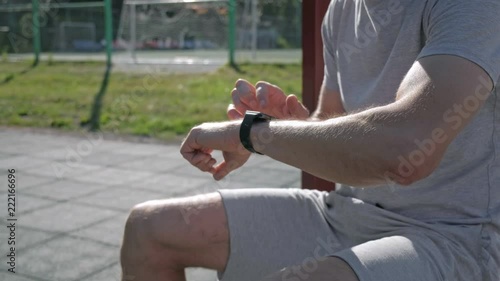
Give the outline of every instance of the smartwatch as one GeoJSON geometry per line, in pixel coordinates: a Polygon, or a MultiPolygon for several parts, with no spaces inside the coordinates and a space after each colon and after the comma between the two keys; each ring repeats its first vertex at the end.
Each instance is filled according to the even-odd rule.
{"type": "Polygon", "coordinates": [[[261,112],[253,111],[246,111],[246,113],[241,124],[240,129],[240,140],[243,146],[249,151],[253,153],[262,154],[256,151],[253,146],[250,138],[250,134],[253,124],[257,123],[268,122],[274,118],[261,112]]]}

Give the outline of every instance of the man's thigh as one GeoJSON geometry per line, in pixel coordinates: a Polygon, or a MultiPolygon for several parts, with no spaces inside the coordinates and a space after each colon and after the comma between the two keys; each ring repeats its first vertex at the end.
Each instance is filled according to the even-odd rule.
{"type": "Polygon", "coordinates": [[[326,205],[325,200],[327,193],[317,191],[296,189],[245,189],[241,190],[221,190],[224,205],[227,213],[230,241],[230,254],[226,270],[220,276],[222,281],[259,281],[269,275],[287,267],[292,267],[297,274],[307,274],[317,265],[327,260],[327,256],[331,255],[345,248],[337,238],[335,231],[325,218],[326,205]]]}
{"type": "MultiPolygon", "coordinates": [[[[208,194],[176,199],[156,200],[150,201],[137,205],[132,211],[127,224],[131,224],[136,229],[129,238],[125,237],[124,240],[139,239],[136,243],[130,240],[126,243],[138,245],[137,249],[130,248],[131,255],[137,255],[138,251],[143,251],[153,263],[158,265],[174,263],[184,267],[204,267],[222,271],[225,267],[228,258],[229,246],[229,238],[226,214],[219,193],[208,194]]],[[[124,250],[122,246],[122,254],[124,250]]]]}
{"type": "Polygon", "coordinates": [[[340,251],[334,255],[343,259],[353,268],[360,281],[431,281],[449,280],[462,281],[481,280],[482,271],[475,256],[458,245],[439,235],[423,231],[406,230],[399,235],[394,235],[371,241],[340,251]]]}

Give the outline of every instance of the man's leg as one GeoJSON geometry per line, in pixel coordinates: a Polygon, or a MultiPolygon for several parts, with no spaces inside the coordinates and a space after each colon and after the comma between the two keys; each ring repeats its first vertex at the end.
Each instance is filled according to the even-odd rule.
{"type": "Polygon", "coordinates": [[[203,267],[223,271],[227,262],[229,253],[229,241],[227,219],[219,192],[181,199],[162,200],[145,202],[134,207],[126,223],[121,255],[122,272],[124,281],[185,281],[184,271],[185,267],[203,267]]]}

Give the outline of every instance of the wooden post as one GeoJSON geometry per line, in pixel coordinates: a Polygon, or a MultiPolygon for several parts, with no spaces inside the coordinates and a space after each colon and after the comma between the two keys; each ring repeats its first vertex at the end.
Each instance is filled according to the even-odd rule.
{"type": "MultiPolygon", "coordinates": [[[[302,36],[303,58],[303,103],[311,112],[316,108],[321,85],[323,78],[324,72],[323,51],[323,47],[321,35],[321,26],[323,18],[327,10],[330,0],[304,0],[302,3],[302,36]]],[[[315,177],[302,171],[302,188],[311,189],[315,189],[329,191],[335,189],[335,184],[315,177]]]]}

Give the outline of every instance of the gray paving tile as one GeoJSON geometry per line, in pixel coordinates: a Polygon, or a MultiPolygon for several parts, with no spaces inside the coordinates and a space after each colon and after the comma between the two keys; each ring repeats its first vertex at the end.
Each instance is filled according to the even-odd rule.
{"type": "MultiPolygon", "coordinates": [[[[27,194],[22,194],[17,191],[13,197],[14,201],[9,201],[9,203],[15,203],[15,213],[18,218],[22,218],[23,214],[37,209],[53,205],[57,202],[52,200],[35,197],[27,194]]],[[[5,194],[0,195],[0,216],[7,217],[8,197],[7,193],[3,193],[5,194]]],[[[12,205],[8,206],[12,208],[12,205]]]]}
{"type": "Polygon", "coordinates": [[[180,151],[181,143],[177,144],[166,145],[164,151],[163,149],[162,153],[157,154],[158,157],[175,158],[183,159],[183,158],[180,153],[180,151]]]}
{"type": "Polygon", "coordinates": [[[128,216],[128,212],[124,212],[117,216],[111,218],[107,220],[91,226],[91,227],[84,228],[71,233],[72,236],[82,237],[97,241],[103,242],[111,245],[120,246],[122,242],[124,227],[128,216]]]}
{"type": "Polygon", "coordinates": [[[57,204],[55,201],[48,199],[41,198],[33,196],[27,194],[17,193],[16,198],[16,208],[17,213],[21,215],[25,213],[45,207],[50,206],[57,204]]]}
{"type": "Polygon", "coordinates": [[[33,212],[22,216],[22,220],[19,222],[21,226],[28,226],[34,228],[51,232],[62,232],[75,230],[88,225],[115,215],[117,215],[117,212],[105,209],[101,209],[93,207],[78,205],[78,204],[67,202],[69,203],[60,203],[48,208],[43,209],[36,212],[33,212]]]}
{"type": "Polygon", "coordinates": [[[28,277],[20,275],[19,273],[13,274],[14,273],[0,272],[0,280],[9,281],[39,281],[36,279],[32,279],[28,277]]]}
{"type": "Polygon", "coordinates": [[[35,195],[52,199],[57,200],[67,200],[84,196],[105,188],[105,186],[95,184],[87,183],[76,182],[69,180],[57,180],[52,182],[29,189],[25,191],[20,191],[24,194],[28,194],[35,195]]]}
{"type": "Polygon", "coordinates": [[[70,143],[73,138],[71,137],[48,135],[47,135],[28,134],[26,143],[30,143],[36,146],[44,147],[48,149],[50,148],[54,148],[61,147],[67,144],[68,143],[70,143]]]}
{"type": "Polygon", "coordinates": [[[74,136],[58,135],[48,134],[30,133],[26,133],[25,138],[27,138],[30,142],[35,143],[43,144],[47,146],[52,146],[54,147],[68,145],[68,144],[73,142],[79,138],[74,136]]]}
{"type": "Polygon", "coordinates": [[[130,143],[128,144],[123,146],[113,151],[115,153],[127,154],[129,155],[144,156],[157,154],[163,154],[167,153],[171,151],[169,147],[164,145],[146,144],[134,144],[130,143]]]}
{"type": "Polygon", "coordinates": [[[127,185],[133,188],[139,188],[158,192],[162,194],[172,195],[172,196],[185,194],[188,191],[197,188],[201,186],[207,186],[211,184],[214,180],[208,174],[204,177],[188,177],[171,173],[164,173],[147,178],[129,184],[127,185]]]}
{"type": "Polygon", "coordinates": [[[72,161],[76,158],[84,158],[90,155],[95,154],[103,151],[99,146],[102,142],[95,142],[86,138],[68,138],[63,141],[61,141],[55,146],[44,145],[45,150],[40,149],[39,151],[31,152],[30,155],[36,158],[53,160],[68,161],[72,161]]]}
{"type": "Polygon", "coordinates": [[[211,176],[207,173],[203,172],[199,170],[195,167],[191,165],[187,162],[185,160],[184,164],[178,167],[171,170],[170,173],[174,173],[180,176],[189,177],[193,177],[204,178],[209,177],[211,176]]]}
{"type": "Polygon", "coordinates": [[[40,176],[34,175],[30,175],[23,172],[22,172],[17,175],[17,187],[21,189],[21,190],[25,190],[30,188],[39,186],[44,184],[50,182],[54,181],[56,179],[40,176]]]}
{"type": "Polygon", "coordinates": [[[117,209],[127,211],[131,209],[135,205],[149,200],[162,199],[167,197],[155,192],[148,191],[137,189],[132,189],[120,187],[113,187],[94,194],[93,195],[77,199],[77,202],[82,202],[88,204],[105,208],[117,209]]]}
{"type": "Polygon", "coordinates": [[[55,148],[52,148],[39,152],[29,154],[33,157],[42,159],[55,160],[65,161],[66,160],[72,161],[73,157],[78,157],[78,156],[82,157],[82,155],[80,154],[75,150],[69,147],[59,147],[55,148]]]}
{"type": "Polygon", "coordinates": [[[86,164],[106,166],[109,165],[115,165],[118,163],[126,163],[135,161],[140,156],[124,154],[109,152],[105,152],[97,151],[99,152],[92,153],[87,156],[82,157],[82,163],[86,164]]]}
{"type": "Polygon", "coordinates": [[[118,263],[97,273],[87,277],[87,278],[80,280],[83,281],[121,281],[121,268],[119,264],[118,263]]]}
{"type": "MultiPolygon", "coordinates": [[[[16,180],[15,185],[16,191],[26,190],[33,187],[41,184],[50,182],[56,180],[49,178],[43,177],[30,175],[25,173],[21,171],[16,170],[15,177],[16,175],[16,180]]],[[[8,187],[7,176],[7,170],[0,170],[0,194],[4,194],[8,192],[8,187]]],[[[1,195],[4,196],[6,195],[1,195]]]]}
{"type": "Polygon", "coordinates": [[[125,147],[129,147],[130,143],[129,142],[121,141],[116,141],[108,140],[105,138],[103,138],[103,142],[100,143],[94,146],[96,152],[110,153],[124,148],[125,147]]]}
{"type": "Polygon", "coordinates": [[[0,152],[3,153],[7,154],[11,154],[15,153],[12,151],[12,146],[19,145],[19,142],[14,139],[4,137],[0,139],[0,152]]]}
{"type": "Polygon", "coordinates": [[[252,183],[256,185],[260,185],[263,187],[280,187],[292,181],[293,180],[297,180],[300,176],[300,170],[283,170],[269,169],[265,170],[253,168],[246,169],[243,167],[240,173],[235,175],[234,178],[235,181],[244,181],[252,183]]]}
{"type": "MultiPolygon", "coordinates": [[[[300,182],[300,172],[264,156],[252,156],[245,166],[217,183],[209,174],[201,172],[187,163],[179,153],[179,145],[140,144],[103,138],[89,146],[85,146],[89,141],[83,132],[80,136],[51,135],[0,128],[0,210],[4,209],[2,199],[6,194],[2,194],[4,173],[2,169],[10,164],[19,165],[18,182],[19,217],[17,233],[20,250],[18,262],[24,273],[11,280],[4,278],[5,272],[0,272],[0,280],[13,281],[53,281],[64,280],[109,281],[120,280],[120,269],[118,261],[118,252],[124,225],[130,208],[136,204],[149,200],[185,196],[216,191],[222,189],[265,187],[298,187],[300,182]]],[[[188,269],[187,274],[188,281],[213,281],[217,278],[214,271],[199,269],[188,269]]],[[[4,245],[7,229],[0,228],[0,251],[4,245]]],[[[221,161],[221,152],[214,152],[215,157],[221,161]]],[[[6,216],[0,212],[0,218],[6,216]]]]}
{"type": "MultiPolygon", "coordinates": [[[[0,160],[11,157],[14,155],[10,154],[4,152],[0,152],[0,160]]],[[[0,144],[1,147],[3,145],[1,141],[0,144]]]]}
{"type": "Polygon", "coordinates": [[[134,159],[127,161],[116,161],[117,166],[123,168],[136,171],[143,171],[158,172],[167,171],[180,166],[184,164],[185,160],[184,159],[176,158],[157,157],[153,155],[148,156],[138,159],[134,159]]]}
{"type": "Polygon", "coordinates": [[[55,161],[51,161],[45,165],[39,167],[31,168],[26,169],[25,172],[32,175],[36,175],[56,179],[70,179],[76,176],[89,173],[100,170],[104,167],[96,165],[89,165],[81,163],[82,162],[72,163],[55,161]]]}
{"type": "MultiPolygon", "coordinates": [[[[44,231],[34,229],[30,228],[21,227],[16,225],[16,230],[15,232],[16,236],[15,242],[15,246],[17,250],[21,250],[28,249],[42,241],[49,239],[57,235],[56,234],[44,231]]],[[[2,235],[0,241],[0,248],[2,251],[2,253],[7,253],[7,249],[13,246],[8,244],[7,236],[9,238],[10,230],[5,226],[0,228],[0,235],[2,235]]],[[[5,224],[7,227],[8,223],[6,221],[5,224]]]]}
{"type": "Polygon", "coordinates": [[[137,180],[154,176],[154,174],[149,172],[141,171],[137,171],[118,168],[108,168],[110,167],[88,173],[84,175],[79,175],[74,178],[77,180],[83,182],[95,183],[100,184],[110,185],[114,185],[133,182],[137,180]]]}
{"type": "MultiPolygon", "coordinates": [[[[8,144],[10,145],[0,146],[0,152],[8,154],[21,154],[38,153],[43,150],[47,149],[47,146],[43,144],[24,143],[20,142],[22,143],[8,144]]],[[[51,146],[50,149],[54,149],[51,146]]]]}
{"type": "Polygon", "coordinates": [[[3,158],[0,158],[0,169],[3,169],[2,170],[15,168],[17,170],[24,170],[27,168],[39,166],[47,164],[50,161],[34,158],[30,156],[22,155],[16,155],[14,156],[7,157],[3,158]]]}
{"type": "Polygon", "coordinates": [[[40,277],[53,281],[59,281],[78,280],[83,277],[88,275],[106,265],[116,261],[118,258],[118,248],[70,237],[60,237],[62,238],[52,240],[40,246],[32,248],[22,253],[18,258],[18,263],[24,274],[31,276],[40,277]]]}

